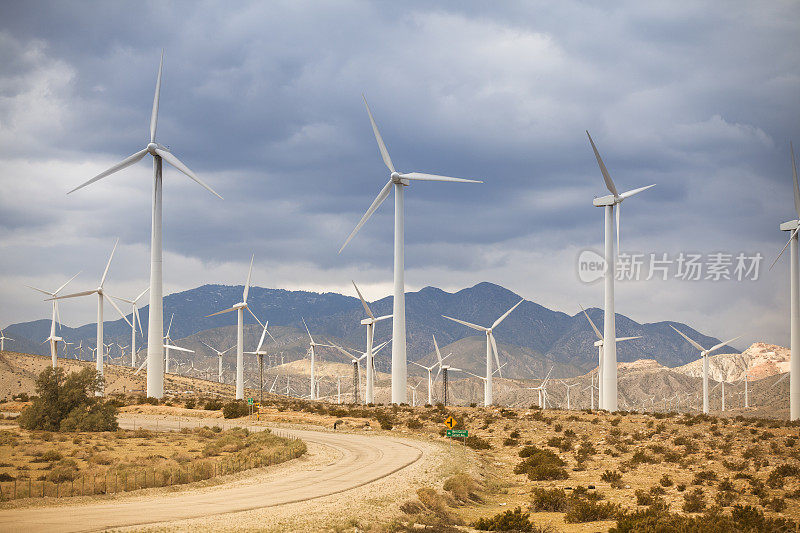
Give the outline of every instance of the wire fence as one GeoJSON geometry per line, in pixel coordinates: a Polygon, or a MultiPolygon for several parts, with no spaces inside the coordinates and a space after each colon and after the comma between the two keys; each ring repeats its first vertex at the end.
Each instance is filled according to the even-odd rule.
{"type": "Polygon", "coordinates": [[[290,441],[287,445],[265,452],[258,452],[247,455],[234,455],[218,460],[202,460],[189,464],[173,467],[158,467],[108,470],[104,472],[86,473],[71,479],[56,481],[17,476],[13,481],[0,481],[0,501],[8,501],[13,499],[53,497],[57,498],[77,496],[111,494],[137,490],[187,484],[281,463],[295,458],[305,453],[306,447],[299,438],[287,437],[290,441]]]}

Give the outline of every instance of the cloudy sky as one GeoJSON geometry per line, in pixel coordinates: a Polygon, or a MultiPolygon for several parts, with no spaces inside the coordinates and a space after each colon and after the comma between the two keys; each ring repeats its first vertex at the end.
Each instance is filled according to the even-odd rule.
{"type": "MultiPolygon", "coordinates": [[[[107,292],[131,297],[145,287],[149,277],[151,158],[67,197],[65,192],[146,145],[159,52],[165,50],[158,138],[225,198],[217,199],[173,169],[166,169],[164,199],[165,293],[209,283],[243,284],[250,255],[256,253],[255,285],[351,293],[350,278],[362,283],[370,300],[387,295],[391,289],[393,210],[388,200],[340,256],[336,252],[387,179],[361,98],[365,93],[397,169],[484,179],[481,185],[416,182],[406,190],[406,278],[409,291],[432,285],[453,291],[487,279],[539,303],[574,315],[579,305],[602,307],[602,285],[581,283],[575,267],[581,250],[602,248],[602,210],[592,207],[592,197],[607,194],[584,130],[590,130],[620,191],[655,183],[659,185],[624,203],[622,218],[622,252],[647,254],[763,254],[758,281],[686,281],[674,277],[618,283],[616,310],[639,321],[680,320],[719,338],[743,334],[742,347],[757,340],[788,345],[788,257],[766,271],[787,238],[776,226],[793,217],[789,141],[800,139],[800,2],[674,2],[654,4],[632,1],[602,7],[582,2],[534,3],[329,2],[3,3],[0,16],[0,325],[46,317],[49,308],[25,284],[53,289],[81,270],[73,290],[95,287],[116,237],[121,241],[107,281],[107,292]]],[[[93,300],[64,303],[63,321],[74,326],[94,320],[93,300]]]]}

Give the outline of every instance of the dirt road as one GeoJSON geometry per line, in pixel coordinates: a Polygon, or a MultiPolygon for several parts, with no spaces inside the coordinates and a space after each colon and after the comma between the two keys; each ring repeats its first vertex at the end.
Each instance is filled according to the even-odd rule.
{"type": "MultiPolygon", "coordinates": [[[[0,511],[0,531],[34,531],[63,532],[92,531],[121,527],[163,523],[285,505],[342,493],[394,475],[422,458],[426,448],[411,440],[388,437],[281,428],[280,433],[299,437],[309,445],[309,457],[272,467],[241,482],[157,495],[129,495],[106,501],[83,503],[60,501],[49,507],[20,508],[0,511]]],[[[156,421],[125,416],[120,421],[122,427],[156,428],[156,421]]],[[[159,430],[177,429],[179,421],[161,418],[158,422],[159,430]]],[[[208,420],[212,426],[220,420],[208,420]]]]}

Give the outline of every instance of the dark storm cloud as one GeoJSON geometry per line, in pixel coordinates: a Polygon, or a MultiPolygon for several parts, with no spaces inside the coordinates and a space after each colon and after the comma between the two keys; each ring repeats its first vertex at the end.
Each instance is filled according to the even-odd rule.
{"type": "MultiPolygon", "coordinates": [[[[20,261],[46,261],[57,235],[87,249],[102,262],[101,243],[119,236],[127,246],[148,248],[151,159],[65,198],[63,193],[146,144],[158,55],[166,49],[158,138],[226,198],[221,202],[172,169],[165,171],[164,249],[197,264],[227,265],[236,273],[254,250],[270,264],[316,276],[312,286],[343,285],[353,268],[385,279],[392,262],[392,197],[340,256],[338,248],[387,179],[361,100],[365,92],[397,168],[484,179],[484,185],[416,183],[406,193],[407,267],[464,281],[511,271],[521,247],[556,258],[574,247],[600,247],[602,213],[589,202],[606,191],[583,130],[590,129],[621,191],[655,182],[659,186],[624,205],[623,242],[641,249],[709,249],[737,245],[772,252],[784,244],[776,224],[791,216],[788,140],[798,137],[800,65],[798,50],[800,8],[796,4],[708,3],[620,3],[605,7],[580,3],[366,3],[216,3],[5,3],[0,21],[0,155],[3,189],[0,224],[7,246],[20,246],[17,260],[0,263],[5,278],[25,278],[20,261]]],[[[520,291],[532,297],[539,289],[536,278],[520,273],[520,291]]],[[[540,258],[540,268],[564,268],[540,258]]],[[[77,266],[85,258],[78,252],[68,266],[77,266]]]]}

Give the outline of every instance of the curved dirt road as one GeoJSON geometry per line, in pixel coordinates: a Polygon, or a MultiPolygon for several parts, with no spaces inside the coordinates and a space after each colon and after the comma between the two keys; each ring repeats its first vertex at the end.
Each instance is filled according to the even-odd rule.
{"type": "MultiPolygon", "coordinates": [[[[64,505],[65,499],[56,506],[13,509],[0,511],[0,531],[35,531],[62,532],[95,531],[111,528],[159,523],[278,506],[323,497],[356,488],[391,475],[418,461],[424,453],[413,441],[386,437],[304,430],[279,429],[281,433],[297,436],[309,444],[324,446],[335,452],[327,463],[310,464],[308,469],[287,469],[286,475],[271,476],[262,483],[220,485],[201,489],[155,495],[125,496],[115,500],[84,504],[64,505]]],[[[178,421],[158,420],[159,429],[177,429],[178,421]]],[[[155,428],[156,422],[137,419],[136,427],[155,428]]],[[[120,420],[122,427],[130,427],[131,419],[120,420]]],[[[281,464],[267,469],[280,471],[281,464]]],[[[252,427],[257,431],[264,427],[252,427]]]]}

